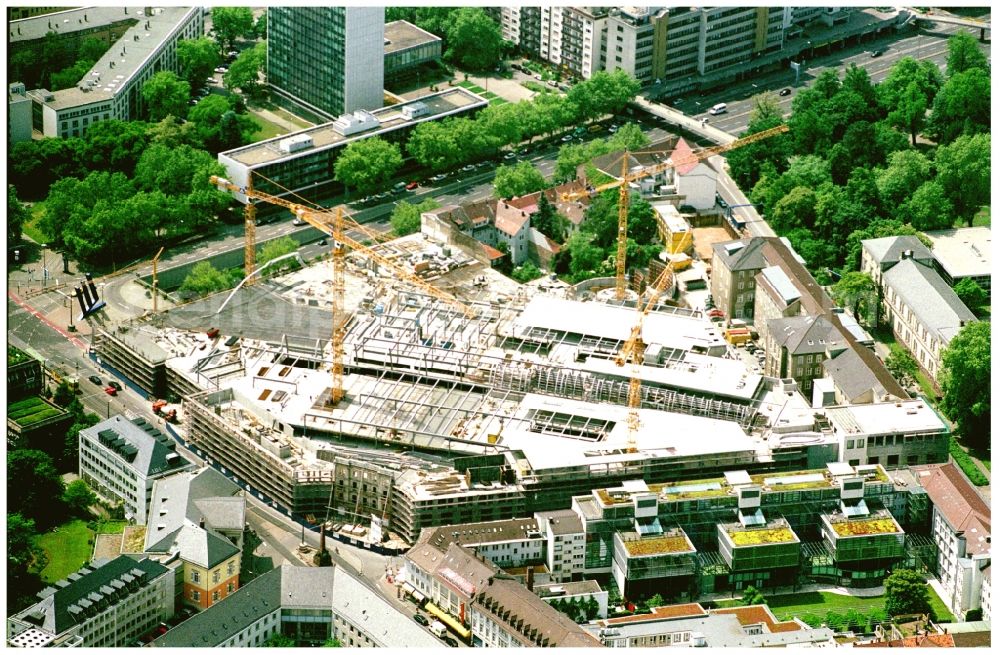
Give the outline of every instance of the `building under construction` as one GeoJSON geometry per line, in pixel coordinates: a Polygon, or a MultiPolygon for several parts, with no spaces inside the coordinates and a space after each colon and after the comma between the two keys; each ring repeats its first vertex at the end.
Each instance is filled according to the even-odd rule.
{"type": "Polygon", "coordinates": [[[178,432],[195,448],[252,492],[288,512],[315,521],[329,520],[355,536],[376,525],[381,536],[412,544],[424,527],[529,516],[538,511],[570,508],[572,497],[632,480],[662,483],[743,470],[756,474],[823,467],[873,436],[948,440],[948,426],[921,400],[873,406],[886,420],[852,418],[850,408],[812,408],[790,381],[762,376],[746,366],[713,322],[699,312],[663,304],[652,309],[643,326],[644,356],[638,366],[618,366],[615,361],[638,315],[634,304],[576,300],[571,291],[531,292],[459,252],[448,251],[417,236],[382,247],[473,311],[411,289],[388,272],[358,259],[350,262],[346,280],[343,400],[330,406],[331,369],[329,265],[319,264],[240,290],[226,307],[218,296],[167,311],[150,322],[104,338],[112,341],[154,343],[165,356],[165,379],[184,400],[178,432]],[[636,374],[642,381],[638,430],[628,429],[629,380],[636,374]]]}

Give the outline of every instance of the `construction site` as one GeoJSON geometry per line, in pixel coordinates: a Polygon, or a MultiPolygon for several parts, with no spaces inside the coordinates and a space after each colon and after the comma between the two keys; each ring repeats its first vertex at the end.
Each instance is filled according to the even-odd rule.
{"type": "MultiPolygon", "coordinates": [[[[721,475],[732,469],[758,474],[821,467],[843,455],[843,440],[822,406],[813,407],[790,380],[767,377],[740,355],[726,331],[699,306],[676,301],[675,263],[693,251],[690,236],[661,223],[665,262],[646,287],[625,292],[623,265],[612,293],[592,293],[593,285],[519,284],[489,267],[473,248],[438,241],[421,233],[386,242],[380,234],[363,244],[345,235],[345,228],[364,230],[337,211],[310,209],[214,177],[219,187],[283,207],[333,238],[330,259],[261,279],[253,258],[254,202],[247,205],[247,281],[235,289],[154,314],[141,323],[104,330],[94,342],[107,361],[133,379],[158,379],[183,400],[174,433],[223,472],[280,510],[315,524],[325,522],[353,540],[404,545],[415,543],[421,528],[529,516],[534,512],[569,508],[572,497],[632,480],[658,483],[721,475]]],[[[922,406],[907,429],[946,434],[939,416],[922,406]]]]}

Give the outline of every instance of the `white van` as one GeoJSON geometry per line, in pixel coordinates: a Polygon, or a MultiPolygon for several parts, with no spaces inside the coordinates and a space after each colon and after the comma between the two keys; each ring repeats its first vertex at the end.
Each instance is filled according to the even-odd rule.
{"type": "Polygon", "coordinates": [[[436,620],[429,626],[429,630],[436,636],[440,638],[447,634],[447,628],[444,624],[436,620]]]}
{"type": "Polygon", "coordinates": [[[712,107],[708,112],[712,115],[717,115],[722,114],[727,112],[727,107],[726,103],[718,103],[712,107]]]}

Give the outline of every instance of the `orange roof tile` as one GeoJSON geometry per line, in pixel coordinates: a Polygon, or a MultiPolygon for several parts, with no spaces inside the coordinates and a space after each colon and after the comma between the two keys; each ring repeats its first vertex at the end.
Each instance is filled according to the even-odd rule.
{"type": "Polygon", "coordinates": [[[802,629],[800,625],[794,621],[778,622],[766,605],[756,605],[740,607],[710,610],[714,614],[734,614],[741,625],[766,624],[770,633],[798,631],[802,629]]]}
{"type": "Polygon", "coordinates": [[[654,608],[653,613],[608,619],[602,623],[609,625],[615,625],[681,618],[705,616],[709,613],[699,603],[686,603],[654,608]]]}

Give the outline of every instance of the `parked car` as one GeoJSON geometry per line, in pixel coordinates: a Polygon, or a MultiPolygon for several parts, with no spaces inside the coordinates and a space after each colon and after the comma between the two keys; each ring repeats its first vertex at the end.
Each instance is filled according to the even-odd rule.
{"type": "Polygon", "coordinates": [[[438,174],[437,174],[429,179],[433,182],[440,182],[446,180],[448,176],[449,175],[442,173],[438,174]]]}
{"type": "Polygon", "coordinates": [[[526,148],[524,148],[518,152],[518,155],[524,157],[524,156],[528,156],[530,153],[530,149],[526,148]]]}
{"type": "Polygon", "coordinates": [[[791,89],[787,87],[782,89],[779,92],[779,96],[787,96],[791,94],[791,89]]]}
{"type": "Polygon", "coordinates": [[[453,638],[449,636],[442,637],[442,639],[447,645],[454,648],[458,646],[458,642],[453,638]]]}
{"type": "Polygon", "coordinates": [[[883,54],[883,50],[879,49],[878,49],[871,51],[871,55],[870,53],[871,58],[874,58],[879,57],[883,54]]]}
{"type": "Polygon", "coordinates": [[[551,87],[554,88],[558,88],[558,83],[554,80],[550,80],[546,83],[551,87]]]}
{"type": "Polygon", "coordinates": [[[462,167],[461,171],[466,172],[470,172],[475,170],[476,166],[472,164],[467,164],[466,166],[462,167]]]}
{"type": "Polygon", "coordinates": [[[88,380],[94,384],[100,386],[102,386],[102,381],[98,376],[94,375],[90,375],[89,377],[88,375],[88,380]]]}
{"type": "Polygon", "coordinates": [[[109,386],[104,389],[104,390],[107,395],[112,396],[116,396],[117,394],[117,390],[113,387],[109,386]]]}
{"type": "Polygon", "coordinates": [[[403,182],[399,182],[394,185],[392,189],[392,193],[401,193],[407,190],[408,188],[407,184],[403,182]]]}
{"type": "Polygon", "coordinates": [[[542,80],[542,76],[539,74],[534,74],[534,76],[533,76],[535,80],[540,81],[542,80]]]}
{"type": "Polygon", "coordinates": [[[117,391],[122,391],[122,387],[120,383],[114,380],[111,380],[107,385],[113,388],[117,391]]]}
{"type": "Polygon", "coordinates": [[[428,626],[429,622],[427,618],[421,614],[417,613],[413,617],[415,621],[419,624],[423,626],[428,626]]]}
{"type": "Polygon", "coordinates": [[[223,66],[219,66],[214,69],[215,73],[224,74],[228,72],[228,68],[223,66]]]}
{"type": "Polygon", "coordinates": [[[721,195],[721,194],[717,192],[716,195],[716,201],[719,206],[724,209],[728,207],[728,203],[725,200],[721,195]]]}
{"type": "Polygon", "coordinates": [[[300,218],[295,218],[292,223],[295,226],[302,226],[306,225],[306,221],[300,218]]]}
{"type": "Polygon", "coordinates": [[[503,157],[504,161],[509,161],[515,159],[517,155],[515,152],[507,152],[503,157]]]}
{"type": "Polygon", "coordinates": [[[563,136],[561,140],[563,142],[569,142],[573,140],[573,135],[570,134],[566,134],[568,135],[563,136]]]}
{"type": "Polygon", "coordinates": [[[604,127],[602,125],[596,124],[595,125],[591,125],[588,129],[589,132],[594,133],[598,132],[603,131],[604,127]]]}

